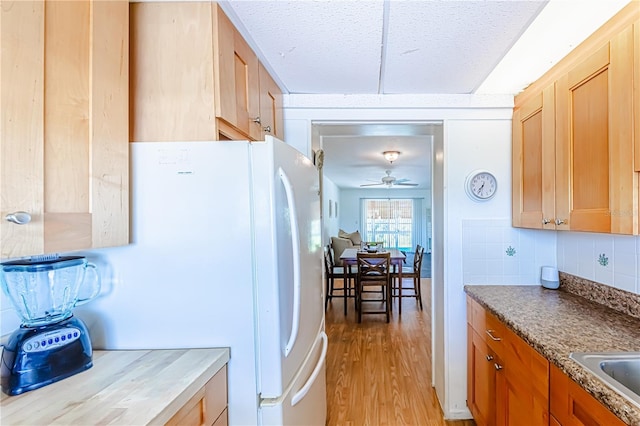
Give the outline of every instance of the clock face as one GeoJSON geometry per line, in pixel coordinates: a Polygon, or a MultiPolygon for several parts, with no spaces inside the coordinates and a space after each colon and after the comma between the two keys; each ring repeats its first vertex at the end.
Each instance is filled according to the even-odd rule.
{"type": "Polygon", "coordinates": [[[465,188],[470,198],[477,201],[483,201],[488,200],[495,195],[497,188],[497,180],[490,172],[482,171],[477,171],[470,174],[467,178],[466,186],[465,188]]]}

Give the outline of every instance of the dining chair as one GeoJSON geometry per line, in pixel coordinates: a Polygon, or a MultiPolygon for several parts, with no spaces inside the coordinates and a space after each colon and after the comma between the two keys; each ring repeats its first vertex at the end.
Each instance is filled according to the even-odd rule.
{"type": "Polygon", "coordinates": [[[402,303],[402,298],[409,297],[414,298],[418,301],[420,309],[423,310],[423,304],[421,294],[421,274],[422,262],[424,255],[424,247],[417,244],[412,267],[403,267],[402,272],[402,283],[399,282],[397,270],[392,272],[392,298],[398,298],[398,303],[402,303]],[[405,279],[411,279],[412,286],[406,286],[405,279]],[[406,290],[408,293],[404,294],[406,290]]]}
{"type": "Polygon", "coordinates": [[[386,322],[389,322],[390,312],[391,290],[391,277],[390,273],[391,265],[390,253],[388,252],[369,253],[357,252],[357,259],[356,300],[356,305],[358,320],[360,324],[363,314],[386,314],[386,322]],[[378,305],[379,309],[369,310],[364,310],[364,304],[378,305]],[[373,293],[379,294],[381,298],[375,298],[363,297],[364,295],[373,293]]]}
{"type": "Polygon", "coordinates": [[[347,298],[355,298],[355,285],[352,284],[355,280],[356,276],[355,272],[352,272],[350,266],[348,266],[347,282],[341,287],[335,288],[335,279],[343,279],[344,277],[343,266],[336,266],[334,263],[331,245],[327,245],[324,249],[325,282],[326,291],[325,292],[325,311],[327,310],[329,301],[334,297],[334,290],[342,291],[341,295],[336,297],[344,297],[344,314],[347,315],[347,298]]]}

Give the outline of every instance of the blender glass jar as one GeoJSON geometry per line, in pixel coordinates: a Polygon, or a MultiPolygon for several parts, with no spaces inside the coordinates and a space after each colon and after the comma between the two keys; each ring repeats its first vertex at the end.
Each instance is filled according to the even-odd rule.
{"type": "Polygon", "coordinates": [[[35,257],[25,260],[19,260],[7,262],[0,264],[1,268],[0,279],[3,290],[11,301],[24,326],[33,327],[60,321],[70,317],[72,308],[77,305],[89,301],[97,295],[100,289],[100,279],[95,265],[88,263],[85,257],[79,256],[46,256],[41,258],[35,257]],[[90,285],[91,292],[88,298],[79,298],[80,290],[83,285],[90,285]]]}

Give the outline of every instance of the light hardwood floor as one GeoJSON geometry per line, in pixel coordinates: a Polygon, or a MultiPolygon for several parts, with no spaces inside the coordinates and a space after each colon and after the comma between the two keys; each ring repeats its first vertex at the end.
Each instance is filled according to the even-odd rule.
{"type": "Polygon", "coordinates": [[[445,421],[434,390],[431,385],[431,370],[430,279],[422,279],[424,311],[420,311],[415,299],[403,299],[402,316],[397,315],[397,299],[394,304],[390,322],[386,324],[384,315],[363,316],[362,323],[358,324],[352,299],[348,299],[348,315],[344,316],[342,298],[334,298],[329,304],[326,314],[326,328],[329,341],[327,360],[327,426],[394,425],[445,426],[475,426],[474,421],[445,421]]]}

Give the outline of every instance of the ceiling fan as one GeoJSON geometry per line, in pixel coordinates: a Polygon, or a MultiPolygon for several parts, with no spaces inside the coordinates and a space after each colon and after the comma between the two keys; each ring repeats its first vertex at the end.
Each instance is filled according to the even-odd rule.
{"type": "Polygon", "coordinates": [[[398,179],[391,175],[391,170],[385,170],[386,176],[382,177],[380,182],[376,183],[366,184],[361,184],[360,187],[377,186],[382,185],[386,185],[387,187],[398,186],[419,186],[415,183],[408,183],[409,179],[398,179]]]}

